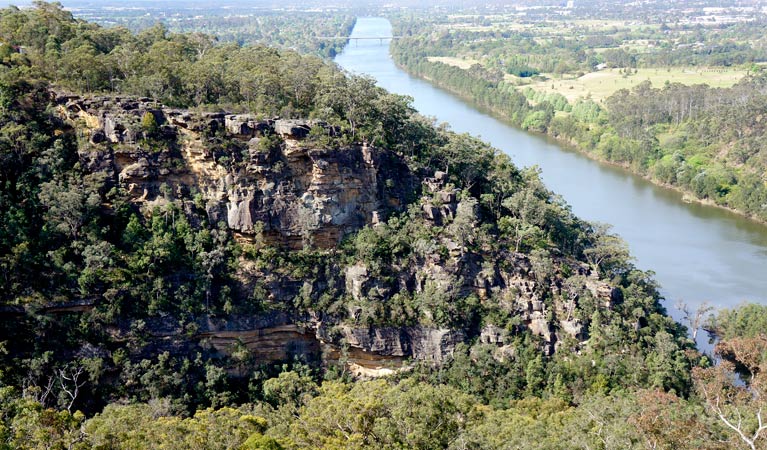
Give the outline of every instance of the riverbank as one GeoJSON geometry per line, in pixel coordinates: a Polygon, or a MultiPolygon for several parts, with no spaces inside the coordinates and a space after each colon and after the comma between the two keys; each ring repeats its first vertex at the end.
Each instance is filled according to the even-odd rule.
{"type": "MultiPolygon", "coordinates": [[[[580,147],[576,142],[546,133],[538,133],[533,131],[523,130],[522,131],[534,134],[538,134],[547,139],[553,140],[558,145],[578,153],[596,162],[618,168],[633,176],[639,177],[659,187],[673,192],[679,196],[680,200],[686,203],[693,203],[708,207],[714,208],[734,214],[749,220],[761,226],[767,227],[767,221],[745,212],[734,208],[719,204],[707,198],[702,199],[697,197],[690,191],[680,186],[662,182],[651,176],[633,170],[629,164],[621,163],[601,157],[580,147]]],[[[505,120],[502,113],[497,111],[493,111],[500,119],[505,120]]],[[[469,101],[472,100],[462,96],[461,97],[469,101]]]]}
{"type": "Polygon", "coordinates": [[[409,66],[398,61],[395,52],[392,56],[393,63],[400,69],[412,76],[416,77],[447,91],[472,104],[487,111],[492,115],[508,124],[525,132],[543,136],[547,139],[553,140],[556,144],[576,152],[594,161],[623,169],[632,175],[638,176],[657,186],[673,191],[680,196],[680,200],[689,203],[695,203],[708,207],[712,207],[732,213],[749,220],[761,226],[767,225],[767,219],[761,218],[749,212],[724,204],[719,203],[709,198],[700,198],[691,190],[677,184],[667,183],[657,179],[649,173],[643,173],[634,169],[629,163],[611,160],[585,148],[572,138],[567,138],[551,132],[551,128],[547,128],[545,132],[531,130],[520,127],[508,113],[508,112],[489,103],[481,101],[475,93],[468,93],[454,87],[448,83],[434,77],[430,77],[418,71],[412,70],[409,66]]]}
{"type": "MultiPolygon", "coordinates": [[[[706,300],[718,307],[733,307],[744,301],[767,302],[763,268],[767,263],[767,227],[725,210],[682,201],[677,191],[661,187],[612,164],[602,164],[547,136],[523,131],[500,119],[498,113],[490,114],[488,110],[436,86],[397,67],[391,57],[389,46],[375,41],[361,41],[359,45],[350,45],[334,60],[346,70],[375,78],[380,86],[392,92],[413,97],[412,106],[421,113],[448,124],[454,131],[478,136],[509,156],[519,166],[539,166],[543,180],[548,188],[560,194],[575,214],[584,219],[613,225],[613,231],[628,243],[638,268],[654,271],[669,311],[678,319],[683,318],[673,310],[680,299],[693,308],[706,300]]],[[[391,25],[386,19],[360,18],[352,36],[381,36],[391,33],[391,25]]]]}

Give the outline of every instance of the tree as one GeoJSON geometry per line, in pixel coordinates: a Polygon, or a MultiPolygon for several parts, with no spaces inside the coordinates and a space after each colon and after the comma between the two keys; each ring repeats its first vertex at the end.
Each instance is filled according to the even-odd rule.
{"type": "Polygon", "coordinates": [[[292,408],[297,408],[306,402],[310,398],[316,394],[318,387],[310,377],[298,373],[294,371],[285,371],[280,373],[277,378],[271,378],[263,383],[264,398],[274,406],[284,406],[292,408]]]}
{"type": "Polygon", "coordinates": [[[72,407],[79,396],[81,388],[86,384],[87,380],[84,373],[85,369],[84,366],[76,365],[74,366],[69,366],[58,370],[58,381],[63,395],[68,399],[66,402],[66,411],[71,412],[72,407]]]}
{"type": "Polygon", "coordinates": [[[705,325],[706,329],[718,338],[726,341],[735,338],[739,338],[756,337],[763,333],[767,330],[767,306],[756,304],[746,304],[730,309],[725,309],[718,311],[716,315],[711,316],[705,325]]]}
{"type": "Polygon", "coordinates": [[[449,174],[456,181],[458,186],[468,191],[472,190],[475,184],[484,179],[490,171],[496,150],[476,138],[466,133],[458,135],[450,135],[448,142],[443,146],[439,155],[445,172],[449,174]]]}
{"type": "Polygon", "coordinates": [[[74,177],[63,180],[58,179],[42,184],[39,195],[42,205],[47,208],[46,218],[50,227],[55,230],[62,233],[74,241],[80,237],[81,228],[89,219],[101,202],[97,189],[104,179],[104,174],[93,174],[80,180],[74,177]]]}
{"type": "Polygon", "coordinates": [[[637,427],[645,440],[647,449],[678,449],[687,447],[696,436],[690,436],[694,433],[700,433],[704,431],[701,423],[696,420],[695,412],[688,407],[685,401],[672,394],[656,390],[651,391],[642,391],[637,394],[639,411],[630,418],[631,423],[637,427]]]}
{"type": "Polygon", "coordinates": [[[683,313],[683,317],[692,331],[692,336],[693,340],[696,340],[698,332],[703,324],[707,314],[714,310],[714,307],[710,305],[707,301],[705,301],[699,305],[693,310],[684,302],[680,300],[676,303],[676,307],[683,313]]]}
{"type": "Polygon", "coordinates": [[[513,217],[503,217],[499,223],[503,232],[513,239],[515,246],[515,251],[518,252],[522,249],[523,244],[531,245],[545,235],[540,227],[543,225],[547,209],[545,201],[539,197],[535,189],[525,188],[520,190],[502,202],[503,206],[512,212],[513,217]]]}
{"type": "Polygon", "coordinates": [[[606,271],[612,264],[621,264],[628,260],[630,255],[627,244],[618,236],[610,233],[610,225],[597,223],[592,224],[591,245],[584,250],[584,255],[593,268],[598,271],[606,271]]]}
{"type": "Polygon", "coordinates": [[[716,346],[714,351],[725,359],[714,367],[705,368],[697,367],[692,370],[696,390],[705,403],[707,410],[734,435],[733,445],[738,441],[752,449],[763,448],[767,443],[767,422],[765,422],[764,412],[767,404],[767,336],[763,335],[758,337],[738,338],[722,342],[716,346]],[[747,378],[743,380],[738,378],[738,368],[747,378]]]}
{"type": "Polygon", "coordinates": [[[365,76],[350,75],[346,77],[342,74],[334,72],[324,72],[320,87],[321,94],[318,99],[318,110],[329,112],[347,122],[352,139],[356,138],[359,133],[363,139],[370,137],[368,133],[375,130],[379,114],[374,103],[381,94],[381,89],[376,86],[373,78],[365,76]]]}
{"type": "Polygon", "coordinates": [[[141,126],[146,136],[150,137],[154,136],[157,132],[159,127],[156,119],[153,113],[145,111],[141,118],[141,126]]]}

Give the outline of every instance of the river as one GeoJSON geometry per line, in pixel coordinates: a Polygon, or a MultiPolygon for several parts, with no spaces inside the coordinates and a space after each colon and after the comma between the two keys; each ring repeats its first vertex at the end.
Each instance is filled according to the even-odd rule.
{"type": "MultiPolygon", "coordinates": [[[[622,169],[596,162],[541,137],[518,129],[492,116],[466,101],[407,73],[396,66],[389,55],[389,40],[351,40],[335,61],[349,72],[369,75],[375,78],[380,86],[392,92],[413,97],[413,105],[421,113],[449,124],[454,131],[478,136],[509,155],[518,166],[540,166],[545,184],[570,204],[574,213],[583,219],[608,223],[627,242],[639,268],[654,271],[669,312],[678,319],[680,314],[673,308],[677,301],[684,301],[693,308],[705,301],[718,308],[734,306],[745,301],[767,303],[767,227],[721,209],[683,201],[680,193],[654,185],[622,169]]],[[[388,20],[381,18],[359,18],[351,37],[391,36],[391,26],[388,20]]]]}

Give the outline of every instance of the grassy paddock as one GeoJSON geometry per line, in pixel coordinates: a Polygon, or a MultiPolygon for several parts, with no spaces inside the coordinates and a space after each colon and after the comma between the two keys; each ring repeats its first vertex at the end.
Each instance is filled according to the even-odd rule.
{"type": "MultiPolygon", "coordinates": [[[[526,86],[538,91],[550,93],[560,93],[572,102],[579,98],[584,98],[589,96],[596,101],[602,101],[617,91],[624,88],[630,89],[639,84],[648,80],[656,87],[662,87],[666,81],[673,83],[681,83],[687,85],[706,84],[712,87],[730,87],[735,84],[748,73],[745,69],[721,67],[674,67],[672,68],[640,68],[630,75],[624,75],[619,68],[609,69],[588,73],[578,78],[575,74],[565,74],[561,76],[552,74],[542,74],[542,77],[530,78],[520,78],[510,74],[505,75],[505,80],[510,83],[521,86],[526,86]]],[[[439,62],[466,70],[475,64],[482,63],[477,59],[457,57],[428,57],[429,62],[439,62]]]]}
{"type": "Polygon", "coordinates": [[[457,67],[463,69],[469,69],[473,65],[479,63],[479,61],[474,59],[468,59],[457,57],[427,57],[428,61],[433,62],[439,62],[448,65],[457,67]]]}
{"type": "Polygon", "coordinates": [[[565,75],[561,78],[550,74],[544,74],[547,80],[537,79],[526,85],[537,91],[560,93],[570,101],[589,96],[596,101],[601,101],[620,89],[633,87],[648,79],[655,87],[661,87],[667,81],[673,83],[681,83],[687,85],[706,84],[712,87],[731,87],[747,74],[746,70],[726,68],[701,68],[678,68],[664,69],[660,68],[638,69],[636,74],[625,76],[616,69],[610,69],[589,73],[577,78],[572,75],[565,75]]]}

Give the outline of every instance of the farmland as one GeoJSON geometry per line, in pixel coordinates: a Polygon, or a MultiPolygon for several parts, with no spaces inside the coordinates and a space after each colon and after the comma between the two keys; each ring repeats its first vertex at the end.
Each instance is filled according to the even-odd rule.
{"type": "Polygon", "coordinates": [[[505,77],[519,85],[525,85],[537,91],[550,93],[555,92],[562,95],[572,102],[580,98],[591,98],[599,103],[620,89],[630,89],[645,81],[650,81],[655,88],[662,87],[667,83],[678,83],[686,85],[705,84],[711,87],[731,87],[749,73],[743,69],[717,68],[676,68],[662,69],[658,68],[636,69],[629,75],[625,74],[624,69],[614,68],[588,73],[579,77],[571,74],[559,76],[548,74],[532,79],[523,79],[509,75],[505,77]]]}

